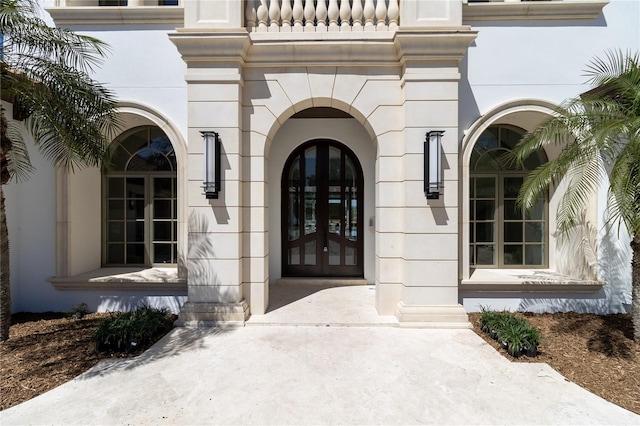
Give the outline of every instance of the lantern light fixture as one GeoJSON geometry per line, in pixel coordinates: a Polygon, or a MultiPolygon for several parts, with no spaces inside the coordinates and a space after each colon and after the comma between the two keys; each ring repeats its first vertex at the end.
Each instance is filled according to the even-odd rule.
{"type": "Polygon", "coordinates": [[[218,133],[211,131],[201,131],[204,145],[204,172],[203,187],[206,199],[218,199],[220,188],[221,179],[220,166],[221,146],[218,133]]]}
{"type": "Polygon", "coordinates": [[[444,186],[442,179],[442,136],[445,131],[430,131],[426,133],[426,139],[424,143],[424,191],[427,199],[439,199],[440,194],[444,186]]]}

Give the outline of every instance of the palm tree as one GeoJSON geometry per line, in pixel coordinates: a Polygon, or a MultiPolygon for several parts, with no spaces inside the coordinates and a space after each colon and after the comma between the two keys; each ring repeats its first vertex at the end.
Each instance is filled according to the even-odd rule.
{"type": "MultiPolygon", "coordinates": [[[[20,114],[26,117],[24,129],[30,134],[40,152],[56,166],[72,171],[77,168],[98,165],[102,160],[105,153],[107,136],[112,132],[117,124],[114,98],[108,90],[91,79],[89,75],[95,66],[99,65],[107,49],[106,45],[96,39],[76,34],[70,30],[50,27],[38,15],[40,8],[37,0],[0,0],[1,82],[3,99],[9,99],[20,114]]],[[[0,342],[8,338],[11,311],[10,304],[9,253],[3,186],[13,179],[25,178],[31,170],[27,151],[20,128],[15,121],[6,121],[4,110],[0,109],[2,122],[0,158],[2,175],[0,183],[0,261],[0,342]]]]}
{"type": "Polygon", "coordinates": [[[547,145],[558,145],[563,148],[559,156],[534,170],[526,179],[519,194],[520,205],[530,209],[541,195],[566,176],[569,181],[568,189],[560,201],[557,216],[560,232],[567,232],[575,226],[588,201],[597,194],[597,190],[603,184],[608,184],[607,210],[608,214],[607,231],[627,232],[631,238],[632,258],[632,311],[635,341],[640,343],[640,58],[637,52],[608,51],[604,59],[595,58],[586,69],[587,81],[595,88],[577,98],[569,100],[556,110],[556,114],[535,130],[526,135],[514,150],[515,157],[521,161],[541,147],[547,145]]]}

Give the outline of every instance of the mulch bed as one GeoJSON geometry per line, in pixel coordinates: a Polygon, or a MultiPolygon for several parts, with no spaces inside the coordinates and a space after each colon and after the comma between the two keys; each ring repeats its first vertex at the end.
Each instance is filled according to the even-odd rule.
{"type": "Polygon", "coordinates": [[[569,380],[603,398],[639,415],[640,413],[640,344],[634,343],[631,314],[600,315],[568,313],[540,314],[524,313],[520,315],[542,331],[543,341],[537,357],[532,358],[526,357],[513,358],[498,343],[480,330],[479,322],[480,314],[470,314],[470,319],[476,333],[507,358],[516,362],[542,362],[550,365],[569,380]]]}

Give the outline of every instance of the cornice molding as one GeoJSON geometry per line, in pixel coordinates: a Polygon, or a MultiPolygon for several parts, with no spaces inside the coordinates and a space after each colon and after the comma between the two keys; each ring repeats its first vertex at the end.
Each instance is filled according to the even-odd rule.
{"type": "Polygon", "coordinates": [[[207,64],[234,63],[239,65],[244,64],[247,53],[250,43],[249,35],[245,29],[229,30],[211,30],[205,31],[199,30],[179,29],[174,32],[169,34],[169,38],[176,46],[184,61],[190,66],[194,64],[207,64]]]}
{"type": "Polygon", "coordinates": [[[525,21],[548,20],[593,20],[599,16],[604,6],[608,4],[610,0],[562,0],[540,1],[522,1],[510,2],[498,1],[476,2],[471,3],[465,0],[463,7],[463,23],[490,21],[525,21]]]}
{"type": "Polygon", "coordinates": [[[342,66],[377,67],[391,66],[396,67],[409,63],[413,66],[422,62],[448,62],[457,64],[463,57],[472,41],[476,38],[477,32],[464,27],[425,30],[413,29],[368,34],[364,33],[248,33],[244,29],[232,30],[195,30],[179,29],[169,35],[187,64],[194,65],[232,63],[246,67],[342,66]]]}
{"type": "Polygon", "coordinates": [[[57,26],[64,27],[107,25],[169,25],[182,26],[184,22],[184,7],[180,6],[144,6],[136,7],[132,6],[120,7],[111,7],[89,6],[87,7],[52,7],[44,9],[50,14],[57,26]]]}

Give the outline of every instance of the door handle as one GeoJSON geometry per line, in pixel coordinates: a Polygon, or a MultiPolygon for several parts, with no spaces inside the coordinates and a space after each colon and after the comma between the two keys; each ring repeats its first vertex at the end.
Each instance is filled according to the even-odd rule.
{"type": "Polygon", "coordinates": [[[323,252],[328,252],[327,241],[328,240],[327,236],[327,232],[325,230],[323,240],[323,252]]]}

